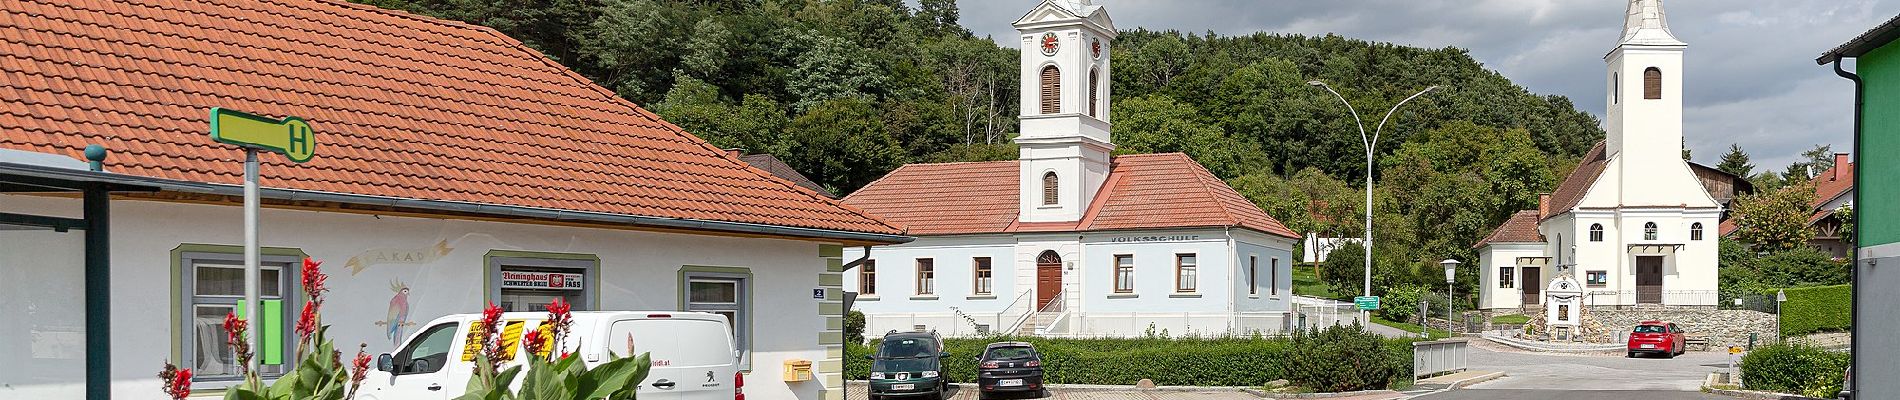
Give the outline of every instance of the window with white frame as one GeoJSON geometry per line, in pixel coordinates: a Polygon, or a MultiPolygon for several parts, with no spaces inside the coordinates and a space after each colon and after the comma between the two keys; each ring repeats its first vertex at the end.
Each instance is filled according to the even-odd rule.
{"type": "Polygon", "coordinates": [[[1278,263],[1279,259],[1277,257],[1270,259],[1269,280],[1270,296],[1278,296],[1278,263]]]}
{"type": "Polygon", "coordinates": [[[1177,271],[1176,292],[1193,292],[1197,290],[1198,271],[1197,260],[1197,256],[1193,254],[1177,254],[1177,271]]]}
{"type": "Polygon", "coordinates": [[[1134,259],[1132,255],[1116,255],[1114,258],[1114,292],[1119,293],[1133,293],[1134,289],[1134,259]]]}
{"type": "Polygon", "coordinates": [[[974,294],[981,295],[987,295],[992,293],[992,286],[993,280],[992,273],[991,258],[987,257],[976,257],[973,259],[974,275],[974,294]]]}
{"type": "MultiPolygon", "coordinates": [[[[207,383],[234,381],[240,379],[235,351],[227,342],[222,326],[226,315],[234,313],[244,318],[251,314],[243,304],[245,297],[244,285],[246,272],[240,254],[182,252],[178,265],[182,266],[179,292],[183,325],[179,339],[183,345],[183,364],[195,370],[195,381],[207,383]]],[[[263,313],[250,321],[250,335],[257,338],[258,348],[251,349],[260,374],[266,378],[280,375],[289,368],[295,346],[294,319],[285,314],[301,307],[297,280],[292,277],[299,272],[293,266],[300,258],[285,256],[265,256],[260,259],[258,297],[263,313]]]]}
{"type": "Polygon", "coordinates": [[[859,267],[859,295],[872,296],[876,295],[876,269],[875,260],[866,259],[859,267]]]}
{"type": "Polygon", "coordinates": [[[1515,280],[1515,267],[1505,266],[1503,267],[1499,267],[1499,275],[1498,288],[1508,289],[1510,288],[1514,288],[1515,280]]]}
{"type": "Polygon", "coordinates": [[[930,258],[920,258],[916,260],[916,281],[915,286],[917,295],[925,296],[934,294],[934,260],[930,258]]]}

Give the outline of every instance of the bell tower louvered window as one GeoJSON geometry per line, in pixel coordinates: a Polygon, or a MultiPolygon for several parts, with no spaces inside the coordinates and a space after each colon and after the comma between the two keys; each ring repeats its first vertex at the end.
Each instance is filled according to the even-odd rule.
{"type": "Polygon", "coordinates": [[[1644,92],[1644,99],[1662,99],[1662,74],[1658,68],[1654,67],[1649,67],[1644,72],[1643,78],[1644,92]]]}
{"type": "Polygon", "coordinates": [[[1098,110],[1100,103],[1098,92],[1100,87],[1099,78],[1099,71],[1091,68],[1089,78],[1089,115],[1092,117],[1099,117],[1098,110]]]}
{"type": "Polygon", "coordinates": [[[1061,112],[1060,91],[1060,71],[1054,66],[1046,66],[1041,71],[1039,88],[1040,114],[1053,114],[1061,112]]]}
{"type": "Polygon", "coordinates": [[[1058,179],[1055,172],[1047,172],[1042,176],[1043,196],[1043,205],[1055,205],[1059,202],[1058,191],[1058,179]]]}

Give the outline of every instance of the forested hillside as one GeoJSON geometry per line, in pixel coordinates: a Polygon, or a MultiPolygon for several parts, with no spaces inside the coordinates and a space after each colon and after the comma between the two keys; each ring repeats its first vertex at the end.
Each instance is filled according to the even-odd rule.
{"type": "MultiPolygon", "coordinates": [[[[1371,130],[1391,104],[1429,85],[1442,86],[1394,115],[1380,141],[1375,217],[1381,288],[1430,283],[1436,260],[1450,257],[1475,262],[1470,246],[1513,211],[1535,207],[1536,192],[1549,191],[1579,155],[1604,136],[1595,119],[1563,97],[1534,95],[1474,60],[1461,48],[1421,49],[1333,36],[1190,34],[1127,30],[1112,44],[1114,137],[1119,153],[1186,152],[1296,230],[1357,237],[1365,152],[1352,118],[1333,95],[1304,82],[1320,79],[1343,92],[1371,130]]],[[[368,4],[494,27],[714,144],[775,154],[815,180],[845,195],[904,163],[1013,159],[1017,109],[1017,51],[973,35],[960,25],[954,0],[923,0],[915,10],[895,0],[357,0],[368,4]]],[[[1475,284],[1476,271],[1466,271],[1465,284],[1475,284]]]]}

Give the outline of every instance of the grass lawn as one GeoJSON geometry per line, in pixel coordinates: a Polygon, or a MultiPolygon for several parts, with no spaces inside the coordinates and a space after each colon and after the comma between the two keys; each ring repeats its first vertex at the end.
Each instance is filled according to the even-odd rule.
{"type": "Polygon", "coordinates": [[[1520,325],[1528,323],[1530,319],[1528,316],[1514,314],[1510,315],[1501,315],[1492,318],[1492,323],[1497,324],[1507,324],[1520,325]]]}
{"type": "Polygon", "coordinates": [[[1294,294],[1312,297],[1330,299],[1346,299],[1351,296],[1340,296],[1332,292],[1331,288],[1317,277],[1314,268],[1309,264],[1296,264],[1291,270],[1293,289],[1294,294]]]}
{"type": "MultiPolygon", "coordinates": [[[[1373,315],[1371,322],[1413,333],[1419,332],[1422,328],[1415,324],[1391,321],[1373,315]]],[[[1445,330],[1437,328],[1433,328],[1429,330],[1430,339],[1435,340],[1449,338],[1450,336],[1445,330]]]]}

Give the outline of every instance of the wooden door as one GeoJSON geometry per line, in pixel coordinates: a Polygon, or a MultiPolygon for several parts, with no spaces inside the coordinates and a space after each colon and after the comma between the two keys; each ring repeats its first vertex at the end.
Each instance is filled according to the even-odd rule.
{"type": "Polygon", "coordinates": [[[1637,273],[1637,304],[1661,304],[1663,295],[1662,281],[1663,277],[1663,258],[1658,256],[1639,256],[1636,261],[1637,273]]]}
{"type": "Polygon", "coordinates": [[[1521,281],[1519,285],[1522,289],[1522,304],[1528,305],[1541,304],[1542,297],[1541,292],[1542,287],[1541,278],[1541,270],[1537,267],[1523,267],[1521,270],[1521,281]]]}
{"type": "Polygon", "coordinates": [[[1043,310],[1061,294],[1062,282],[1062,262],[1060,256],[1052,251],[1046,251],[1038,255],[1036,273],[1036,310],[1043,310]]]}

